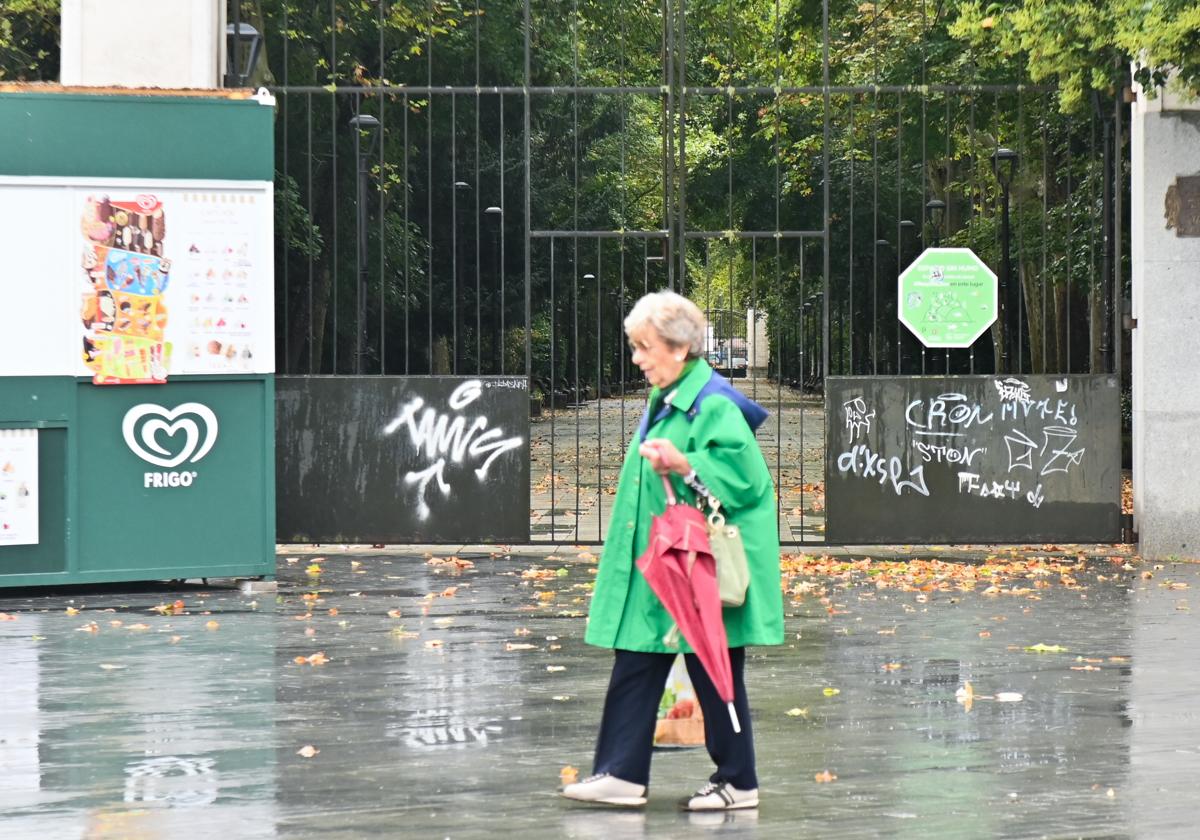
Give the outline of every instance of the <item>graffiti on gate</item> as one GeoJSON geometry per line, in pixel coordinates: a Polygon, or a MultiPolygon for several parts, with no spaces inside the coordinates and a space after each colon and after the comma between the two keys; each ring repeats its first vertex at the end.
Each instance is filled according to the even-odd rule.
{"type": "Polygon", "coordinates": [[[436,480],[436,488],[446,498],[451,497],[452,489],[445,476],[447,460],[456,465],[478,464],[473,471],[478,481],[486,481],[491,464],[505,452],[522,446],[525,440],[518,436],[506,436],[504,430],[497,426],[489,428],[491,420],[481,413],[470,420],[464,411],[481,396],[485,384],[490,387],[494,383],[472,378],[458,385],[448,399],[446,411],[426,404],[421,396],[413,396],[402,408],[398,416],[384,427],[384,435],[391,435],[403,428],[407,431],[409,441],[418,458],[427,462],[423,467],[407,471],[404,475],[404,484],[417,487],[417,515],[422,521],[428,519],[431,512],[426,496],[430,482],[436,480]]]}

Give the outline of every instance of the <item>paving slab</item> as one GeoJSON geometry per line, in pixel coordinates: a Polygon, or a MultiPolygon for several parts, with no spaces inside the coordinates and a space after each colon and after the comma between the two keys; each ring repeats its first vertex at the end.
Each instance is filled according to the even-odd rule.
{"type": "Polygon", "coordinates": [[[758,812],[692,816],[676,810],[676,799],[702,783],[710,768],[702,749],[657,752],[648,808],[634,813],[588,808],[555,795],[564,767],[587,773],[611,656],[582,642],[595,552],[563,545],[551,554],[417,552],[281,550],[277,593],[242,593],[233,582],[0,592],[0,835],[6,838],[255,837],[644,838],[1193,838],[1200,813],[1200,682],[1194,665],[1200,567],[1180,563],[1151,566],[1114,547],[1035,546],[1003,551],[876,550],[876,561],[854,551],[789,560],[786,645],[753,650],[746,667],[763,791],[758,812]]]}

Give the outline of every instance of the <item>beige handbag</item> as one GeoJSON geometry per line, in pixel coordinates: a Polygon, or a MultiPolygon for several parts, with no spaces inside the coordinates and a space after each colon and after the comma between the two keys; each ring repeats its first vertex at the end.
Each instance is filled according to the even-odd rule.
{"type": "Polygon", "coordinates": [[[720,502],[712,494],[707,494],[709,510],[708,521],[708,534],[711,548],[715,561],[717,580],[721,601],[724,606],[740,606],[744,604],[746,592],[749,584],[749,567],[739,528],[735,525],[728,524],[720,510],[720,502]]]}

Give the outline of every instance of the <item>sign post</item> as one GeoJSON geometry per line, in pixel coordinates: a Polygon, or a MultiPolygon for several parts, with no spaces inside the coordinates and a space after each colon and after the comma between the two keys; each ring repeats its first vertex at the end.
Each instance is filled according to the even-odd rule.
{"type": "Polygon", "coordinates": [[[965,348],[971,346],[996,320],[998,309],[998,278],[974,252],[965,248],[928,248],[900,274],[898,281],[898,304],[899,320],[928,348],[965,348]]]}

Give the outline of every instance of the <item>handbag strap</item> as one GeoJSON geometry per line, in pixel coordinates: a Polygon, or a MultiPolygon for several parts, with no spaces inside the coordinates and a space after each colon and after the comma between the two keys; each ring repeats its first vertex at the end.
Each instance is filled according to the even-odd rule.
{"type": "Polygon", "coordinates": [[[677,504],[677,501],[672,484],[666,474],[660,475],[664,488],[668,506],[677,504]]]}

